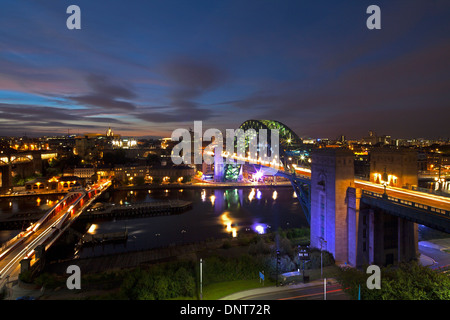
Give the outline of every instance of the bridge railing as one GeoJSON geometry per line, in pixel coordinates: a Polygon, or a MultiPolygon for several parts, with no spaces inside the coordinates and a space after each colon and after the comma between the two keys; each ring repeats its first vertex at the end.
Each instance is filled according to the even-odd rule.
{"type": "Polygon", "coordinates": [[[54,243],[67,228],[71,225],[73,221],[87,209],[102,193],[110,184],[106,187],[101,187],[94,189],[89,190],[84,193],[77,198],[72,204],[68,211],[64,215],[56,227],[54,232],[42,243],[46,245],[45,246],[46,250],[54,243]]]}
{"type": "Polygon", "coordinates": [[[407,206],[412,207],[416,209],[419,209],[434,213],[450,218],[450,211],[448,210],[443,209],[434,207],[427,205],[406,200],[389,196],[379,193],[366,190],[362,190],[362,194],[368,196],[386,200],[403,206],[407,206]]]}
{"type": "Polygon", "coordinates": [[[439,190],[433,190],[421,187],[416,186],[412,186],[411,189],[411,190],[421,192],[437,195],[439,196],[450,197],[450,192],[447,192],[439,190]]]}

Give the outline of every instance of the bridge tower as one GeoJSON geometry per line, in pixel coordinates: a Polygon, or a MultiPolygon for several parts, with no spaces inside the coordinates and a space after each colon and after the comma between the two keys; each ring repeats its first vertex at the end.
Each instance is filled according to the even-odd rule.
{"type": "Polygon", "coordinates": [[[224,170],[225,164],[221,154],[219,152],[215,152],[214,157],[214,181],[217,182],[223,182],[224,180],[224,170]]]}
{"type": "Polygon", "coordinates": [[[354,186],[354,156],[351,151],[344,149],[318,149],[312,153],[311,174],[311,221],[310,228],[311,246],[317,248],[325,250],[332,253],[337,262],[346,262],[348,259],[348,242],[347,209],[346,196],[347,198],[347,189],[354,186]]]}
{"type": "MultiPolygon", "coordinates": [[[[342,149],[319,149],[312,154],[311,179],[311,246],[331,252],[337,263],[347,263],[351,266],[358,267],[368,264],[387,265],[403,261],[408,261],[416,258],[418,251],[418,229],[416,224],[401,217],[395,216],[378,207],[373,207],[361,201],[362,195],[362,190],[354,186],[354,157],[352,152],[342,149]]],[[[409,185],[415,184],[409,170],[404,177],[399,170],[394,169],[398,162],[391,160],[395,158],[390,151],[386,154],[376,158],[379,162],[383,157],[388,161],[382,165],[389,172],[395,170],[397,182],[402,182],[409,185]],[[389,161],[393,161],[394,167],[389,166],[389,161]]],[[[409,162],[407,155],[399,156],[397,161],[409,162]]]]}
{"type": "Polygon", "coordinates": [[[387,147],[375,148],[370,152],[370,182],[381,183],[386,180],[387,185],[395,187],[405,187],[418,186],[418,155],[416,151],[409,149],[394,149],[387,147]]]}

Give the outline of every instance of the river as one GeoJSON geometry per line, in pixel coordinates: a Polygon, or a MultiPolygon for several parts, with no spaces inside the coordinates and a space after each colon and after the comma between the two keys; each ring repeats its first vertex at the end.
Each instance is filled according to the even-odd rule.
{"type": "Polygon", "coordinates": [[[139,218],[121,219],[107,221],[91,222],[97,225],[94,232],[100,234],[127,230],[129,235],[126,244],[108,244],[91,247],[84,247],[78,254],[79,258],[121,252],[148,249],[162,246],[207,240],[213,238],[233,237],[246,232],[265,232],[280,228],[307,227],[308,225],[292,187],[278,187],[248,188],[199,188],[115,191],[108,195],[107,199],[99,200],[119,204],[177,199],[193,202],[192,209],[177,215],[139,218]]]}

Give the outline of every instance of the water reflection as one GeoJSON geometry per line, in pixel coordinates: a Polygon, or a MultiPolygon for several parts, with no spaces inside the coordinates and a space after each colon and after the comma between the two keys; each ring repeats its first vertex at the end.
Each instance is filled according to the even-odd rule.
{"type": "Polygon", "coordinates": [[[264,234],[265,232],[265,227],[262,225],[259,224],[255,226],[255,231],[259,234],[264,234]]]}
{"type": "Polygon", "coordinates": [[[206,192],[204,188],[201,193],[201,198],[204,203],[206,199],[206,192]]]}
{"type": "Polygon", "coordinates": [[[137,218],[124,220],[118,219],[114,221],[92,221],[98,226],[95,232],[99,233],[122,232],[127,228],[129,236],[127,244],[108,244],[80,251],[80,257],[85,257],[111,253],[146,249],[174,244],[202,241],[213,238],[221,238],[229,236],[235,237],[248,232],[265,233],[282,228],[286,228],[289,220],[289,227],[299,227],[308,225],[297,199],[293,198],[292,188],[288,187],[267,188],[208,188],[200,189],[192,188],[184,189],[182,193],[179,189],[169,189],[169,193],[162,189],[153,189],[150,194],[147,190],[135,190],[132,198],[127,191],[114,191],[107,197],[103,198],[100,202],[116,203],[151,202],[156,201],[178,199],[193,202],[192,209],[179,215],[137,218]]]}
{"type": "Polygon", "coordinates": [[[96,232],[96,228],[97,230],[98,226],[97,224],[92,224],[88,230],[87,232],[90,234],[95,234],[96,232]]]}
{"type": "Polygon", "coordinates": [[[248,198],[250,202],[254,199],[255,195],[255,190],[252,188],[250,193],[248,197],[248,198]]]}
{"type": "Polygon", "coordinates": [[[42,210],[47,210],[47,206],[53,206],[57,201],[64,196],[58,195],[39,195],[41,196],[20,197],[8,199],[0,199],[0,214],[4,214],[19,213],[23,213],[27,212],[31,213],[35,212],[36,214],[42,210]]]}
{"type": "Polygon", "coordinates": [[[237,237],[237,228],[233,227],[233,221],[229,216],[229,212],[224,212],[221,216],[222,223],[225,225],[226,229],[227,232],[232,234],[232,237],[237,237]]]}

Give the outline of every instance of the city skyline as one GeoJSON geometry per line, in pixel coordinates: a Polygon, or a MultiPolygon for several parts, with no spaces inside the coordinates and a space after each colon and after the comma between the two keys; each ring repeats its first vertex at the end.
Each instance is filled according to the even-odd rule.
{"type": "Polygon", "coordinates": [[[110,127],[125,136],[169,136],[175,128],[190,128],[197,119],[210,128],[236,128],[247,119],[271,119],[283,122],[301,137],[334,138],[340,135],[356,138],[367,136],[368,131],[400,138],[448,138],[447,122],[450,80],[449,3],[444,1],[377,2],[381,9],[382,30],[368,30],[366,26],[368,1],[360,1],[356,4],[321,1],[306,5],[303,1],[225,1],[173,1],[138,3],[133,2],[109,1],[107,5],[80,0],[75,3],[65,1],[55,2],[4,1],[1,6],[0,37],[0,136],[35,136],[105,131],[110,127]],[[66,29],[67,7],[76,3],[81,9],[81,30],[66,29]]]}

